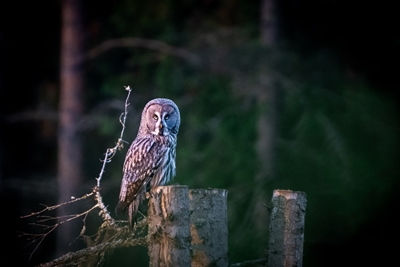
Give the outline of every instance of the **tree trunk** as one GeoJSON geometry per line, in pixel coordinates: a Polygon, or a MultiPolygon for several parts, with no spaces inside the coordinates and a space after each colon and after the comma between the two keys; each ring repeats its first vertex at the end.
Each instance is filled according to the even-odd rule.
{"type": "MultiPolygon", "coordinates": [[[[82,115],[83,105],[82,93],[83,89],[83,72],[82,67],[83,45],[82,28],[80,4],[81,0],[62,0],[62,21],[60,81],[60,94],[59,113],[58,136],[58,174],[57,172],[59,198],[58,203],[64,202],[68,200],[73,196],[79,194],[77,190],[82,183],[81,165],[82,161],[81,148],[81,142],[77,127],[82,115]]],[[[57,234],[57,252],[60,256],[68,250],[75,249],[69,245],[79,234],[80,230],[74,221],[59,226],[57,234]]],[[[64,205],[58,209],[58,216],[61,216],[74,214],[75,210],[68,205],[64,205]]]]}
{"type": "MultiPolygon", "coordinates": [[[[276,155],[275,150],[277,122],[277,108],[278,96],[275,78],[271,73],[271,65],[266,65],[266,67],[260,66],[257,88],[257,104],[258,112],[256,149],[258,161],[258,171],[255,177],[255,182],[254,191],[252,199],[252,209],[255,231],[261,236],[266,236],[269,227],[264,223],[268,221],[268,211],[263,205],[269,202],[266,188],[268,181],[274,180],[275,174],[275,161],[276,155]]],[[[267,49],[273,49],[277,42],[277,19],[275,7],[275,0],[261,0],[260,35],[260,40],[262,45],[267,49]]]]}
{"type": "Polygon", "coordinates": [[[268,267],[302,267],[303,255],[304,231],[306,203],[306,194],[303,192],[299,192],[287,190],[274,190],[272,200],[272,208],[270,218],[270,230],[268,254],[268,267]]]}
{"type": "MultiPolygon", "coordinates": [[[[272,77],[270,69],[261,67],[258,84],[258,103],[259,115],[257,127],[258,136],[256,152],[257,151],[260,164],[260,171],[257,179],[259,180],[272,179],[274,175],[275,155],[276,127],[277,114],[276,110],[277,96],[277,90],[274,77],[272,77]]],[[[275,9],[275,0],[263,0],[261,3],[260,34],[261,44],[267,48],[271,48],[275,46],[277,42],[276,36],[277,28],[275,9]]]]}
{"type": "Polygon", "coordinates": [[[189,190],[190,208],[190,227],[191,237],[192,259],[192,267],[220,266],[224,267],[228,266],[228,246],[227,203],[227,191],[224,189],[212,189],[208,190],[204,189],[194,189],[189,190]]]}
{"type": "Polygon", "coordinates": [[[150,238],[149,247],[150,267],[183,267],[190,266],[191,262],[190,247],[189,204],[188,186],[160,186],[150,191],[151,196],[149,202],[148,218],[149,224],[148,234],[150,238]]]}
{"type": "Polygon", "coordinates": [[[276,44],[277,38],[277,30],[278,26],[277,24],[276,5],[276,1],[274,0],[262,0],[261,3],[261,7],[260,30],[261,44],[266,45],[272,46],[276,44]]]}

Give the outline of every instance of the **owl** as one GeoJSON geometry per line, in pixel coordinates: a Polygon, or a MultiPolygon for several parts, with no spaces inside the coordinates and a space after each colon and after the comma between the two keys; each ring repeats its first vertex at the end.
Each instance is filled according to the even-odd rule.
{"type": "Polygon", "coordinates": [[[123,168],[123,176],[120,190],[119,201],[116,207],[116,214],[120,215],[125,213],[127,209],[130,228],[132,228],[136,220],[136,216],[139,207],[145,198],[147,191],[155,187],[164,185],[170,181],[175,175],[176,171],[176,166],[175,162],[177,139],[180,123],[180,113],[176,104],[171,100],[164,98],[157,98],[148,102],[145,106],[142,112],[140,124],[137,136],[127,152],[123,168]]]}

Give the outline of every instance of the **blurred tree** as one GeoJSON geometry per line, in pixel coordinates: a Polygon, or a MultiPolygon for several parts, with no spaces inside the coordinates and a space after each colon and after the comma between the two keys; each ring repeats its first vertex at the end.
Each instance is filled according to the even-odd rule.
{"type": "MultiPolygon", "coordinates": [[[[58,164],[57,168],[58,192],[58,203],[65,202],[78,193],[83,180],[82,173],[82,145],[79,133],[78,125],[81,119],[83,110],[83,69],[82,65],[83,53],[83,40],[81,4],[81,0],[63,0],[61,5],[62,11],[61,58],[60,67],[60,92],[59,113],[58,136],[58,164]]],[[[67,246],[80,231],[74,221],[63,225],[57,229],[57,254],[61,255],[74,248],[69,247],[67,251],[67,246]]],[[[58,217],[75,214],[75,209],[68,205],[64,205],[58,209],[58,217]]]]}
{"type": "MultiPolygon", "coordinates": [[[[276,151],[275,146],[277,138],[276,130],[277,128],[277,113],[278,91],[277,85],[273,73],[275,71],[270,64],[259,65],[258,71],[259,71],[258,83],[255,91],[257,99],[258,112],[256,149],[258,158],[258,171],[254,178],[256,186],[254,189],[252,206],[254,207],[253,214],[255,229],[261,236],[266,237],[268,230],[268,212],[264,205],[269,202],[270,196],[267,192],[272,192],[273,188],[266,188],[268,181],[274,180],[275,174],[276,151]]],[[[261,45],[265,50],[269,50],[274,54],[277,44],[277,36],[278,28],[277,17],[278,17],[275,0],[262,0],[260,8],[260,37],[261,45]]]]}

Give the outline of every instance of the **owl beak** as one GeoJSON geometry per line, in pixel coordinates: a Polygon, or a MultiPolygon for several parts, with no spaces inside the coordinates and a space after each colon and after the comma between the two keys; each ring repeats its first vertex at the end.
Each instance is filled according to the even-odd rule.
{"type": "Polygon", "coordinates": [[[163,125],[162,127],[162,123],[161,122],[159,128],[162,129],[163,125]]]}

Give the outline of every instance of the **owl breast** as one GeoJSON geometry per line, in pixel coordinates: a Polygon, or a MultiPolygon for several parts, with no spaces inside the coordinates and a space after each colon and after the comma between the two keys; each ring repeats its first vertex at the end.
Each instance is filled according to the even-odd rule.
{"type": "Polygon", "coordinates": [[[157,168],[151,181],[151,187],[161,186],[166,184],[175,176],[176,170],[176,166],[175,162],[176,154],[175,146],[176,142],[176,138],[170,135],[168,136],[163,136],[157,135],[154,136],[156,144],[157,143],[161,145],[159,146],[164,148],[162,152],[160,151],[163,155],[159,155],[157,164],[158,168],[157,168]]]}

